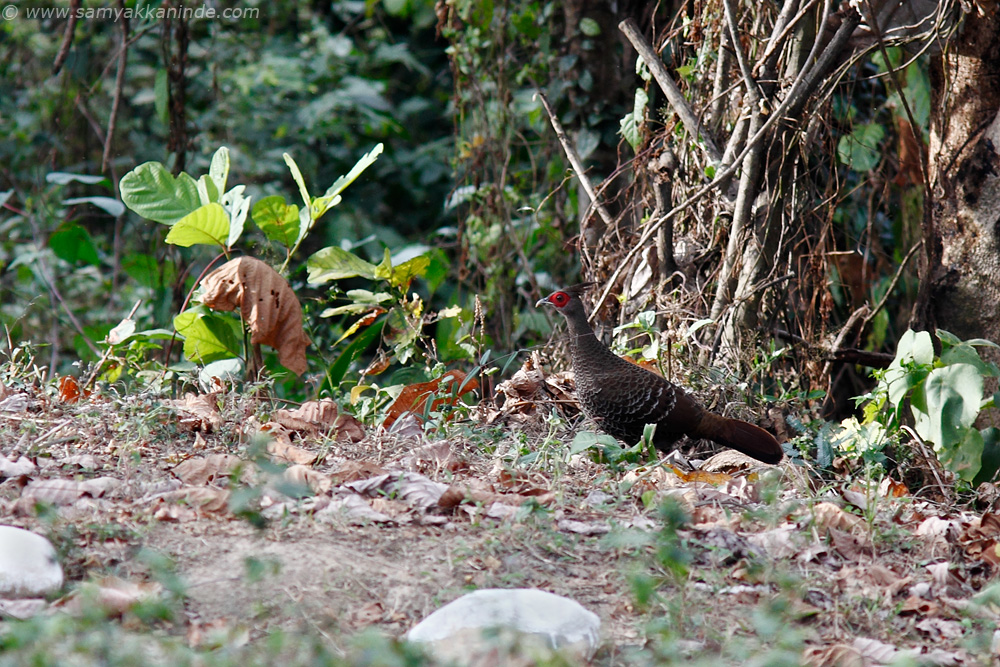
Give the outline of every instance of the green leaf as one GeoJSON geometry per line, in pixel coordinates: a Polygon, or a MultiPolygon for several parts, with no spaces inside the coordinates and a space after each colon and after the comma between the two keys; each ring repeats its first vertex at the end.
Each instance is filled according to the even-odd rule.
{"type": "Polygon", "coordinates": [[[178,314],[174,319],[174,326],[178,333],[184,336],[184,354],[187,359],[203,364],[240,356],[242,346],[238,320],[230,316],[226,317],[210,312],[201,305],[178,314]]]}
{"type": "Polygon", "coordinates": [[[838,143],[838,156],[841,162],[859,172],[866,172],[875,168],[880,161],[882,152],[879,145],[885,135],[885,130],[880,124],[874,123],[855,125],[851,134],[842,136],[838,143]]]}
{"type": "Polygon", "coordinates": [[[579,454],[591,448],[596,448],[600,450],[607,446],[620,447],[618,442],[613,436],[587,431],[581,431],[576,434],[571,444],[570,451],[570,455],[579,454]]]}
{"type": "Polygon", "coordinates": [[[599,23],[596,20],[586,17],[580,20],[579,26],[582,33],[589,37],[594,37],[601,34],[601,28],[599,23]]]}
{"type": "Polygon", "coordinates": [[[46,182],[59,185],[65,185],[74,182],[79,182],[85,184],[98,184],[107,181],[106,177],[98,175],[77,174],[65,172],[51,172],[46,175],[46,182]]]}
{"type": "Polygon", "coordinates": [[[132,170],[121,179],[120,186],[122,199],[127,207],[142,217],[165,224],[172,225],[201,206],[197,185],[192,177],[183,172],[175,179],[159,162],[147,162],[132,170]]]}
{"type": "Polygon", "coordinates": [[[164,69],[158,69],[155,75],[154,84],[154,108],[156,116],[164,125],[168,124],[169,120],[168,112],[169,108],[169,88],[167,71],[164,69]]]}
{"type": "Polygon", "coordinates": [[[304,179],[296,163],[290,154],[283,152],[283,157],[299,189],[300,195],[306,208],[309,209],[311,206],[312,200],[304,181],[304,179]]]}
{"type": "Polygon", "coordinates": [[[210,203],[218,203],[219,199],[219,192],[214,183],[208,175],[202,175],[196,182],[201,205],[206,205],[210,203]]]}
{"type": "Polygon", "coordinates": [[[998,374],[998,369],[996,365],[990,362],[984,361],[973,346],[965,342],[960,342],[959,344],[951,346],[943,350],[940,357],[942,364],[949,365],[963,363],[975,366],[980,374],[987,377],[996,377],[998,374]]]}
{"type": "Polygon", "coordinates": [[[229,219],[223,207],[217,203],[211,203],[199,208],[175,223],[166,237],[166,242],[184,247],[189,247],[196,244],[215,245],[225,248],[229,233],[229,219]]]}
{"type": "Polygon", "coordinates": [[[426,273],[431,262],[429,257],[424,255],[413,258],[395,267],[392,272],[391,284],[397,287],[406,288],[414,277],[422,276],[426,273]]]}
{"type": "Polygon", "coordinates": [[[981,471],[985,445],[983,437],[978,429],[968,428],[961,432],[961,439],[956,442],[955,446],[941,452],[940,458],[943,464],[951,471],[955,473],[962,479],[971,483],[981,471]]]}
{"type": "Polygon", "coordinates": [[[360,158],[348,173],[338,178],[330,188],[324,193],[323,198],[332,198],[339,194],[358,178],[368,167],[376,161],[383,151],[383,144],[379,142],[371,151],[360,158]]]}
{"type": "Polygon", "coordinates": [[[634,150],[637,150],[641,142],[641,135],[640,130],[644,120],[644,114],[646,106],[648,102],[648,96],[643,88],[637,88],[635,94],[633,111],[620,120],[620,134],[627,140],[634,150]]]}
{"type": "Polygon", "coordinates": [[[88,197],[82,197],[66,199],[63,203],[67,205],[75,205],[88,203],[102,209],[113,217],[117,217],[123,214],[125,210],[124,205],[119,201],[111,197],[97,196],[92,196],[88,197]]]}
{"type": "Polygon", "coordinates": [[[890,403],[897,408],[901,405],[907,394],[924,380],[933,363],[934,357],[933,345],[929,333],[925,331],[917,332],[906,330],[897,344],[896,356],[885,373],[883,381],[890,403]]]}
{"type": "Polygon", "coordinates": [[[71,264],[82,262],[96,267],[100,262],[96,247],[90,235],[84,227],[70,223],[63,226],[50,236],[48,245],[57,257],[71,264]]]}
{"type": "Polygon", "coordinates": [[[973,479],[971,484],[975,488],[983,483],[993,481],[1000,470],[1000,429],[993,427],[989,427],[980,431],[983,441],[983,447],[979,471],[973,479]]]}
{"type": "Polygon", "coordinates": [[[268,239],[281,244],[288,248],[292,247],[298,238],[300,221],[298,208],[295,204],[288,205],[283,197],[275,195],[264,198],[255,203],[252,209],[252,217],[254,222],[263,232],[268,239]]]}
{"type": "Polygon", "coordinates": [[[386,319],[381,317],[356,336],[341,354],[328,371],[323,387],[329,390],[337,390],[349,369],[351,364],[360,354],[364,352],[381,333],[386,319]]]}
{"type": "Polygon", "coordinates": [[[223,145],[216,152],[212,158],[208,175],[214,184],[218,193],[226,192],[226,188],[230,167],[230,162],[229,149],[223,145]]]}
{"type": "Polygon", "coordinates": [[[131,253],[124,256],[122,260],[122,267],[127,275],[145,287],[154,288],[159,288],[173,283],[177,276],[176,265],[170,261],[159,261],[153,256],[140,253],[131,253]]]}
{"type": "Polygon", "coordinates": [[[354,277],[375,278],[376,266],[347,251],[335,246],[331,246],[323,249],[311,256],[307,262],[308,276],[308,282],[313,285],[318,285],[334,280],[354,277]]]}
{"type": "Polygon", "coordinates": [[[252,198],[243,196],[246,185],[237,185],[223,195],[221,199],[221,203],[229,220],[229,231],[226,242],[226,247],[232,248],[242,234],[247,216],[250,209],[252,198]]]}
{"type": "Polygon", "coordinates": [[[935,444],[937,451],[954,447],[966,437],[965,430],[971,427],[978,415],[983,394],[983,379],[975,366],[961,363],[934,369],[928,375],[923,388],[924,399],[926,403],[925,413],[916,421],[917,432],[924,438],[935,444]]]}
{"type": "Polygon", "coordinates": [[[392,263],[390,250],[388,248],[384,248],[384,253],[383,260],[380,264],[376,266],[374,278],[382,280],[390,280],[392,276],[392,271],[393,267],[392,263]]]}

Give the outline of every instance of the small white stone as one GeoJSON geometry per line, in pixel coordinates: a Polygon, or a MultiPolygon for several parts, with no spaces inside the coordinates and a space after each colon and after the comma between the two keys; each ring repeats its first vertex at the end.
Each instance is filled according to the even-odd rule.
{"type": "Polygon", "coordinates": [[[499,647],[511,650],[565,650],[587,661],[592,657],[600,641],[600,618],[573,600],[537,589],[483,589],[463,596],[434,612],[410,630],[406,637],[409,641],[423,643],[434,656],[442,661],[453,660],[463,664],[477,664],[476,656],[483,656],[499,647]]]}
{"type": "Polygon", "coordinates": [[[63,573],[56,557],[55,549],[47,539],[33,532],[10,526],[0,526],[0,598],[15,598],[40,597],[59,589],[63,583],[63,573]]]}

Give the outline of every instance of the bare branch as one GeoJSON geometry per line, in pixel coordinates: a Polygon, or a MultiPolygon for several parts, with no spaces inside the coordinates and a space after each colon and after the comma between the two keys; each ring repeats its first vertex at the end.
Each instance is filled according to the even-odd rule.
{"type": "Polygon", "coordinates": [[[578,154],[570,142],[544,93],[538,91],[537,93],[548,115],[556,135],[580,182],[594,206],[600,214],[603,221],[610,227],[614,224],[614,220],[599,201],[578,154]]]}
{"type": "Polygon", "coordinates": [[[700,141],[706,154],[713,165],[719,165],[722,156],[721,152],[708,132],[702,128],[698,120],[664,65],[661,58],[643,36],[633,19],[629,18],[619,23],[619,28],[626,36],[646,63],[657,83],[666,96],[668,101],[681,120],[689,134],[696,143],[700,141]]]}

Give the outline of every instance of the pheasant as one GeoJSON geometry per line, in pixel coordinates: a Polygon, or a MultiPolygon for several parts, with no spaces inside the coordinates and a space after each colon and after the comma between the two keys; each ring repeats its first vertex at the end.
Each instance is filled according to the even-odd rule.
{"type": "Polygon", "coordinates": [[[708,439],[769,464],[775,464],[783,458],[782,449],[774,437],[762,428],[740,420],[723,417],[707,411],[680,387],[656,374],[617,356],[597,338],[589,324],[580,296],[586,284],[557,291],[538,301],[536,307],[546,305],[554,308],[566,318],[570,335],[570,344],[577,394],[583,410],[602,430],[616,438],[633,444],[641,438],[646,424],[655,424],[654,445],[662,451],[670,451],[681,436],[708,439]]]}

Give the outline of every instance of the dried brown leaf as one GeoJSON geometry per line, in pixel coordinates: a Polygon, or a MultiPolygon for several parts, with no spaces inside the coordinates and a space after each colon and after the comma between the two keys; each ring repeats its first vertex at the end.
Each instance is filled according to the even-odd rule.
{"type": "Polygon", "coordinates": [[[266,447],[267,452],[275,462],[280,462],[308,466],[315,462],[318,457],[316,453],[308,451],[302,448],[293,445],[288,441],[283,438],[276,438],[267,442],[266,447]]]}
{"type": "Polygon", "coordinates": [[[265,344],[277,349],[279,361],[283,366],[300,375],[307,369],[306,348],[310,342],[302,327],[302,312],[298,299],[286,280],[266,263],[251,257],[243,257],[231,260],[208,275],[202,282],[203,303],[214,310],[229,311],[240,309],[243,319],[250,328],[252,344],[265,344]]]}
{"type": "Polygon", "coordinates": [[[330,491],[333,486],[333,481],[330,476],[325,475],[306,465],[292,465],[283,472],[283,477],[289,481],[306,486],[315,493],[326,493],[330,491]]]}
{"type": "Polygon", "coordinates": [[[175,466],[172,471],[175,476],[187,485],[200,486],[219,481],[223,478],[228,477],[239,464],[241,460],[236,456],[221,454],[204,457],[190,458],[175,466]]]}
{"type": "Polygon", "coordinates": [[[478,388],[478,381],[474,378],[468,380],[465,372],[456,369],[448,372],[440,378],[429,382],[412,384],[404,388],[387,410],[382,426],[387,430],[403,413],[410,412],[419,418],[424,413],[427,399],[436,395],[431,404],[431,409],[435,410],[446,404],[454,404],[459,397],[478,388]]]}
{"type": "Polygon", "coordinates": [[[199,430],[207,432],[213,431],[221,427],[223,422],[218,406],[218,391],[198,395],[188,392],[183,399],[175,400],[168,399],[163,401],[164,405],[180,413],[180,423],[191,430],[199,430]]]}
{"type": "Polygon", "coordinates": [[[334,483],[338,485],[379,476],[386,473],[385,469],[374,463],[367,461],[348,460],[336,471],[331,476],[334,483]]]}

